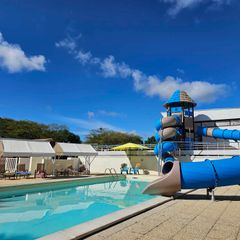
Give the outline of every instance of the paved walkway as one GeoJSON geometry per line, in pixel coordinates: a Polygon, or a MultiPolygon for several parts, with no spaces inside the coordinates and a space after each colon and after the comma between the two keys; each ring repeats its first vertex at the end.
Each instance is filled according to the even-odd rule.
{"type": "Polygon", "coordinates": [[[216,189],[216,201],[214,202],[206,199],[206,190],[198,190],[187,195],[180,199],[174,200],[131,219],[87,238],[89,240],[100,240],[104,239],[113,240],[134,240],[138,239],[147,240],[163,240],[167,239],[178,240],[197,240],[204,239],[211,240],[218,239],[231,240],[233,239],[240,240],[240,186],[232,186],[230,187],[224,187],[216,189]]]}

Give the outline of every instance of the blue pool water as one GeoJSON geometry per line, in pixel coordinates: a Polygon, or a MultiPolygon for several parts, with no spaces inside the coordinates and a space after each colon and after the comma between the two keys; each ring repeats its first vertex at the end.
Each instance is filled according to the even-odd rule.
{"type": "Polygon", "coordinates": [[[24,193],[19,196],[15,196],[0,198],[0,240],[7,240],[22,239],[27,240],[34,239],[51,233],[62,230],[87,221],[94,219],[127,207],[135,205],[153,198],[152,196],[144,195],[141,192],[147,184],[146,182],[124,180],[124,181],[111,182],[74,187],[67,188],[50,191],[44,191],[33,193],[24,193]]]}

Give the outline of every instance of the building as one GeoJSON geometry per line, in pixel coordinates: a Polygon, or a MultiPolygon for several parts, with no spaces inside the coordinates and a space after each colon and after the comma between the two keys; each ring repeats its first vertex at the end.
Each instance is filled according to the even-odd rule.
{"type": "MultiPolygon", "coordinates": [[[[196,110],[195,111],[195,121],[194,119],[195,125],[195,130],[199,127],[211,127],[209,128],[217,127],[217,128],[233,130],[236,129],[236,130],[240,130],[240,108],[221,108],[217,109],[196,110]]],[[[196,140],[205,142],[206,141],[212,142],[221,141],[225,141],[222,139],[216,139],[207,137],[203,137],[201,138],[197,138],[196,140]]]]}

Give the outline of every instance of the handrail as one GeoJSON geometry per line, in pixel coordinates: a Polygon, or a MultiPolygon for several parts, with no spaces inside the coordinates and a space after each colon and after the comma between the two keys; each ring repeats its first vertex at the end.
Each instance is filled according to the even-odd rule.
{"type": "Polygon", "coordinates": [[[110,170],[113,170],[115,175],[117,178],[118,180],[119,178],[119,177],[115,168],[111,168],[110,170]]]}
{"type": "Polygon", "coordinates": [[[109,172],[112,176],[113,175],[110,168],[106,168],[104,174],[107,175],[107,170],[109,170],[109,172]]]}
{"type": "Polygon", "coordinates": [[[109,170],[109,172],[112,176],[117,178],[118,180],[118,175],[115,168],[106,168],[104,173],[105,173],[106,176],[107,174],[107,170],[109,170]],[[113,171],[113,172],[112,173],[112,171],[113,171]]]}
{"type": "Polygon", "coordinates": [[[112,171],[113,170],[116,176],[117,175],[118,175],[115,168],[114,168],[109,169],[112,171]]]}

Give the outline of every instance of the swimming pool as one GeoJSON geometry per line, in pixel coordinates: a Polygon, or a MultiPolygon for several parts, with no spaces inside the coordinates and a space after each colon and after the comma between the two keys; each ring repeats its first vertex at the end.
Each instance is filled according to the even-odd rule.
{"type": "Polygon", "coordinates": [[[103,183],[80,186],[69,187],[61,189],[46,191],[42,190],[36,193],[23,193],[19,196],[15,196],[0,198],[0,240],[13,239],[24,239],[28,240],[33,239],[77,225],[114,212],[137,204],[148,200],[154,198],[153,196],[143,195],[141,192],[148,183],[134,180],[121,180],[123,181],[107,182],[103,183]]]}

